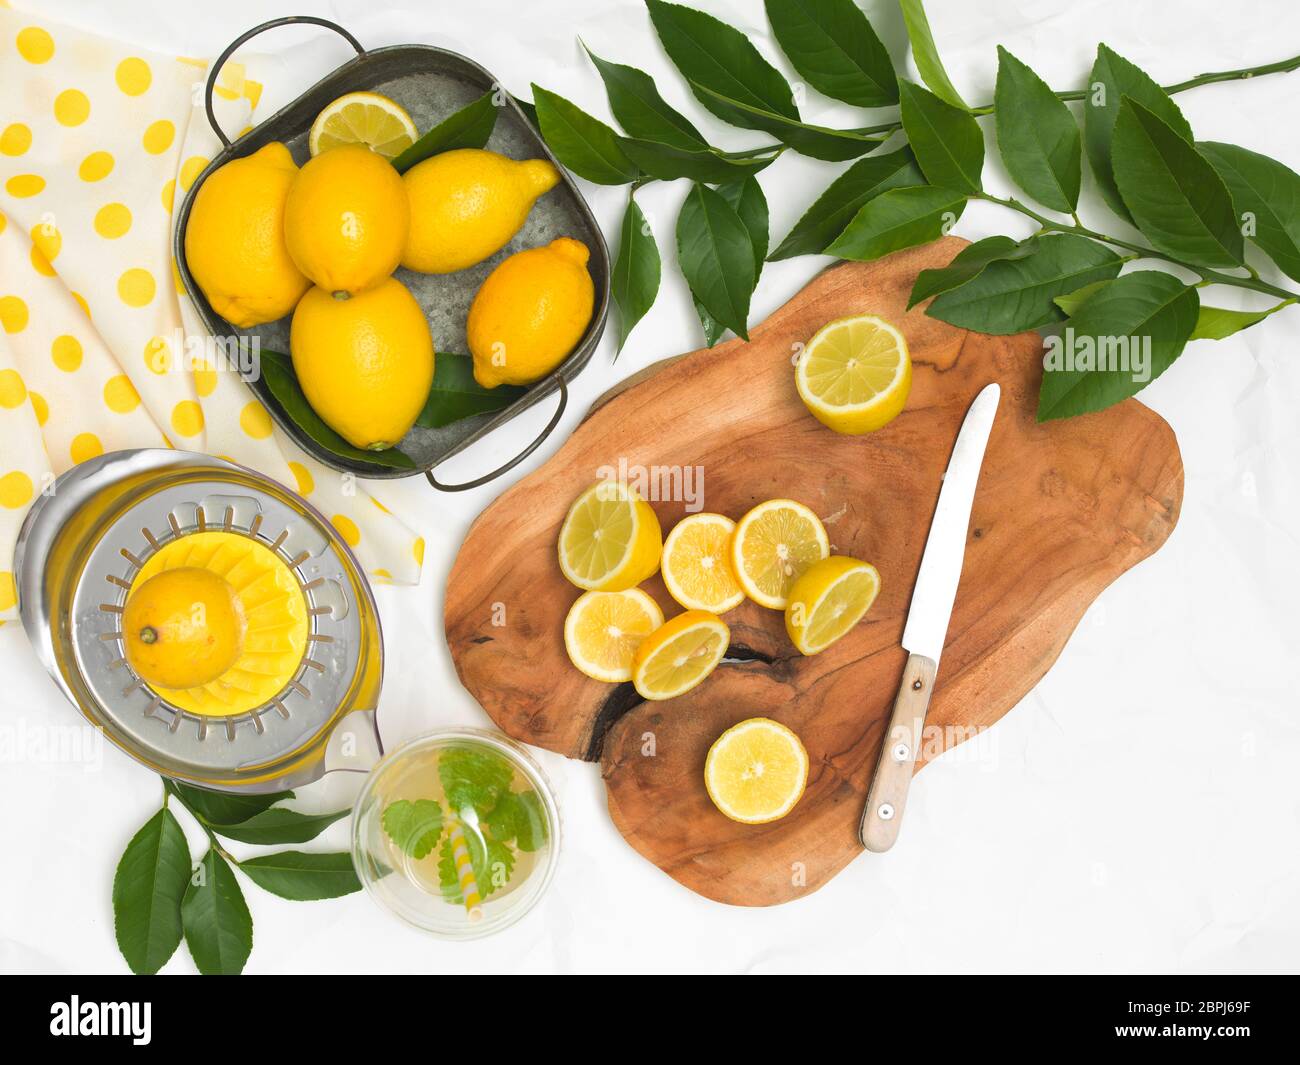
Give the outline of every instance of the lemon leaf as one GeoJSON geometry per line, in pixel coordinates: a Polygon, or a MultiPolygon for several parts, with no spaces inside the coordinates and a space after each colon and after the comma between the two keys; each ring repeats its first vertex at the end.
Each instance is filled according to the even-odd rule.
{"type": "Polygon", "coordinates": [[[505,384],[489,389],[479,384],[473,376],[473,362],[470,356],[456,353],[438,352],[435,358],[435,372],[428,399],[415,424],[425,428],[440,428],[465,418],[504,409],[526,393],[526,387],[505,384]]]}
{"type": "Polygon", "coordinates": [[[401,173],[438,153],[465,148],[483,148],[491,137],[499,110],[494,101],[492,92],[488,92],[477,100],[451,115],[426,133],[393,160],[394,167],[401,173]]]}

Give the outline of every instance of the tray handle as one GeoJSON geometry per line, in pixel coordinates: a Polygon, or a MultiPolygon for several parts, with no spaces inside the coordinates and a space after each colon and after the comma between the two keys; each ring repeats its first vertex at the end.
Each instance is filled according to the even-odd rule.
{"type": "Polygon", "coordinates": [[[226,148],[230,148],[232,143],[218,124],[213,107],[213,94],[217,78],[226,61],[242,46],[256,36],[268,30],[288,25],[303,24],[318,25],[334,31],[346,39],[354,48],[359,56],[365,55],[365,49],[355,37],[341,26],[329,20],[315,16],[302,15],[277,18],[263,23],[247,31],[230,44],[211,65],[205,88],[205,110],[210,125],[226,148]]]}
{"type": "Polygon", "coordinates": [[[471,481],[458,484],[445,484],[438,481],[431,470],[425,472],[426,479],[434,488],[444,492],[461,492],[482,486],[508,472],[525,460],[548,438],[557,426],[567,406],[568,398],[567,386],[563,377],[557,378],[560,400],[555,412],[542,432],[520,453],[492,472],[471,481]]]}

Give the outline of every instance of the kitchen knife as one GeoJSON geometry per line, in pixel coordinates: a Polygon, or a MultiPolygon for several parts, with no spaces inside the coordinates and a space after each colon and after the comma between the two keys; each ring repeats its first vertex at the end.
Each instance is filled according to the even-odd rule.
{"type": "Polygon", "coordinates": [[[860,840],[869,851],[886,852],[897,838],[925,718],[949,624],[962,569],[972,505],[985,450],[999,402],[1000,386],[993,382],[982,389],[969,408],[960,429],[943,480],[909,608],[901,645],[909,654],[870,788],[860,827],[860,840]]]}

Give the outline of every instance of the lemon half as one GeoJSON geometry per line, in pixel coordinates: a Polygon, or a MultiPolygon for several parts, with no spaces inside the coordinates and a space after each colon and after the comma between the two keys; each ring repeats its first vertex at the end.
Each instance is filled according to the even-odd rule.
{"type": "Polygon", "coordinates": [[[389,98],[373,92],[353,92],[336,99],[320,112],[309,131],[309,150],[313,157],[331,148],[351,144],[362,144],[386,159],[392,159],[411,146],[419,138],[416,126],[406,110],[389,98]]]}
{"type": "Polygon", "coordinates": [[[619,591],[634,587],[658,570],[662,548],[661,528],[653,509],[626,483],[611,480],[599,482],[586,490],[571,505],[561,529],[558,542],[559,561],[564,577],[584,590],[619,591]]]}
{"type": "Polygon", "coordinates": [[[811,566],[795,583],[791,591],[785,615],[786,630],[797,649],[804,655],[817,654],[845,635],[870,609],[880,590],[880,577],[875,567],[865,562],[842,556],[831,556],[811,566]]]}
{"type": "Polygon", "coordinates": [[[761,503],[745,514],[737,525],[731,543],[733,569],[746,594],[760,605],[773,609],[785,610],[790,590],[797,579],[814,563],[829,556],[829,541],[821,520],[806,506],[793,500],[777,499],[761,503]]]}
{"type": "Polygon", "coordinates": [[[817,332],[806,345],[796,364],[796,386],[803,402],[817,419],[838,433],[858,435],[880,429],[901,412],[911,389],[912,368],[906,340],[896,328],[876,316],[862,315],[832,321],[817,332]]]}
{"type": "Polygon", "coordinates": [[[756,824],[774,821],[788,814],[798,802],[805,789],[809,765],[808,754],[798,736],[786,726],[767,718],[754,718],[743,721],[724,732],[711,747],[706,758],[705,783],[709,796],[720,811],[733,821],[756,824]]]}
{"type": "Polygon", "coordinates": [[[631,680],[634,655],[646,637],[664,624],[663,614],[657,603],[644,591],[634,588],[618,592],[585,592],[571,607],[565,622],[565,646],[570,659],[581,672],[596,680],[613,683],[631,680]]]}
{"type": "Polygon", "coordinates": [[[669,699],[685,693],[703,682],[722,660],[729,645],[730,633],[725,623],[708,611],[690,610],[673,618],[643,640],[634,657],[631,680],[643,699],[654,701],[669,699]]]}
{"type": "Polygon", "coordinates": [[[732,568],[730,544],[735,522],[721,514],[700,513],[686,516],[671,531],[665,541],[661,566],[663,578],[669,594],[685,608],[722,613],[739,605],[744,600],[744,591],[737,580],[732,568]]]}

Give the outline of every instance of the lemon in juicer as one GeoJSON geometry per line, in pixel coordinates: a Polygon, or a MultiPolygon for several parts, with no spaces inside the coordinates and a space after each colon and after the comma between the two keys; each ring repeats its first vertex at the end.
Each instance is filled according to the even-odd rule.
{"type": "Polygon", "coordinates": [[[127,595],[122,628],[128,663],[159,696],[179,709],[202,715],[227,716],[245,713],[270,701],[292,680],[302,660],[308,633],[307,607],[297,579],[275,552],[258,541],[235,532],[204,531],[188,534],[161,547],[138,572],[127,595]]]}

